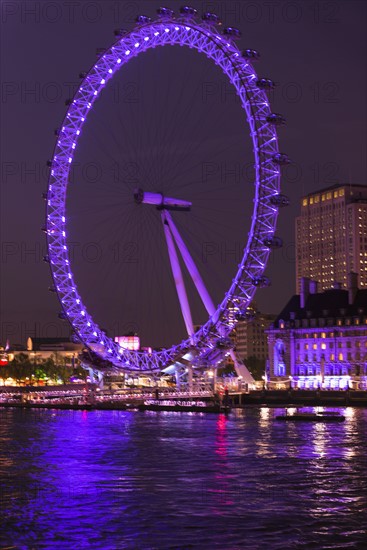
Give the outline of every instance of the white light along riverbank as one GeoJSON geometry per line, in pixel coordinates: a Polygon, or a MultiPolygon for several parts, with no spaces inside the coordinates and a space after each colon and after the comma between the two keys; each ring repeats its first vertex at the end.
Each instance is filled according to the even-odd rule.
{"type": "Polygon", "coordinates": [[[44,388],[32,387],[0,387],[0,407],[85,410],[126,410],[130,409],[177,410],[196,412],[220,412],[225,409],[267,405],[271,407],[284,406],[342,406],[367,407],[367,391],[348,390],[344,391],[300,390],[265,390],[246,393],[231,393],[227,396],[211,395],[190,395],[183,392],[167,396],[150,390],[138,390],[133,393],[115,394],[96,392],[94,387],[82,386],[78,388],[57,386],[44,388]]]}

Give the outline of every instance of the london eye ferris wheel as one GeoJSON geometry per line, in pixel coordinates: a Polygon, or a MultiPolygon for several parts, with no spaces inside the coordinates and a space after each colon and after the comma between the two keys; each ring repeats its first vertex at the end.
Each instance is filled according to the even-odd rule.
{"type": "Polygon", "coordinates": [[[59,131],[50,169],[46,211],[46,227],[48,254],[46,259],[50,264],[54,285],[64,315],[81,341],[100,358],[108,361],[116,368],[125,371],[158,372],[170,365],[180,366],[189,364],[197,368],[219,365],[224,355],[231,354],[236,365],[237,359],[230,336],[237,323],[248,318],[248,308],[258,288],[270,285],[270,281],[264,274],[271,249],[281,247],[282,241],[275,233],[279,208],[288,205],[288,198],[280,192],[280,167],[289,162],[288,156],[278,150],[277,126],[284,124],[284,118],[271,110],[268,93],[275,85],[269,78],[259,78],[253,66],[259,55],[257,51],[249,49],[241,51],[237,45],[241,32],[231,27],[222,29],[216,14],[206,13],[199,19],[195,8],[183,7],[177,16],[169,8],[159,8],[157,20],[140,15],[133,31],[117,31],[115,43],[102,54],[94,65],[83,77],[79,87],[70,103],[59,131]],[[73,274],[67,238],[68,223],[67,192],[76,151],[86,123],[96,101],[110,82],[133,58],[160,46],[180,46],[193,49],[202,54],[220,68],[235,91],[246,117],[254,155],[254,198],[249,234],[244,237],[243,254],[230,284],[219,303],[214,302],[188,246],[175,221],[176,212],[190,212],[193,205],[191,200],[172,194],[162,193],[160,189],[147,189],[142,180],[134,189],[131,197],[137,208],[155,208],[160,219],[180,308],[188,337],[176,345],[158,350],[135,351],[124,348],[105,333],[89,312],[73,274]],[[197,329],[194,325],[181,267],[183,261],[207,313],[207,320],[197,329]]]}

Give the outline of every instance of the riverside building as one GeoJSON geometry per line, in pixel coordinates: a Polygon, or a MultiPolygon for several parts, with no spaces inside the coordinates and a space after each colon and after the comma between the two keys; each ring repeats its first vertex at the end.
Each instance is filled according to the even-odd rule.
{"type": "Polygon", "coordinates": [[[357,275],[351,272],[347,277],[347,289],[343,289],[341,284],[335,283],[333,288],[319,292],[317,283],[307,278],[302,278],[300,282],[301,293],[292,297],[268,330],[268,359],[266,379],[268,387],[273,388],[288,387],[308,389],[367,389],[367,289],[359,289],[357,283],[357,275]]]}

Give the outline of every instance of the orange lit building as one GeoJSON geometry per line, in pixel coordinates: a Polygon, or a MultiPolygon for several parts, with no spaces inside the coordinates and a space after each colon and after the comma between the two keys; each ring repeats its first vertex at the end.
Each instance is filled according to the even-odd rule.
{"type": "Polygon", "coordinates": [[[335,281],[341,282],[342,288],[347,288],[347,274],[353,272],[357,274],[360,288],[367,288],[367,185],[333,185],[332,186],[310,194],[302,199],[301,214],[296,220],[296,270],[297,292],[300,293],[300,281],[302,277],[307,277],[318,282],[320,291],[332,288],[335,281]]]}

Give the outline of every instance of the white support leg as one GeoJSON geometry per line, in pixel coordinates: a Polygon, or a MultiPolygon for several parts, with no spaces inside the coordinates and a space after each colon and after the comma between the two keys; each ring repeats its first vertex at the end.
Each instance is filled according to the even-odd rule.
{"type": "MultiPolygon", "coordinates": [[[[175,225],[169,212],[166,212],[166,218],[169,224],[169,227],[182,256],[186,266],[195,285],[205,307],[209,315],[213,317],[216,311],[214,304],[207,290],[195,263],[190,254],[176,226],[175,225]]],[[[233,348],[230,352],[231,357],[233,361],[237,375],[242,378],[245,383],[249,384],[253,384],[254,380],[251,374],[243,363],[239,361],[233,348]]],[[[221,327],[219,327],[219,333],[221,333],[221,327]]]]}
{"type": "Polygon", "coordinates": [[[189,305],[185,286],[180,265],[179,262],[171,232],[166,217],[167,213],[164,209],[161,214],[165,234],[171,266],[172,271],[180,304],[183,317],[189,337],[191,337],[194,333],[194,328],[189,305]]]}
{"type": "Polygon", "coordinates": [[[169,212],[166,212],[166,219],[169,225],[169,227],[179,249],[186,266],[207,311],[210,316],[214,316],[216,309],[212,300],[207,290],[200,274],[193,259],[192,258],[176,226],[175,225],[169,212]]]}
{"type": "Polygon", "coordinates": [[[252,386],[255,382],[255,381],[251,374],[243,362],[238,360],[237,356],[234,350],[232,350],[234,349],[230,350],[230,355],[233,361],[237,376],[241,377],[244,383],[249,384],[247,385],[252,386]]]}

